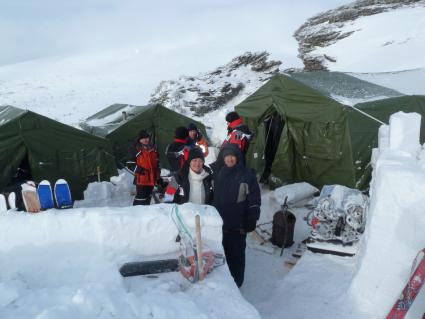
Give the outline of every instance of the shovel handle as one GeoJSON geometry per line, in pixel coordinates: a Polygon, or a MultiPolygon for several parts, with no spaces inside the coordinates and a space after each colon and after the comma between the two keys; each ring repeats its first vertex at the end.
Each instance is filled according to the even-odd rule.
{"type": "Polygon", "coordinates": [[[199,275],[199,280],[202,281],[203,279],[203,273],[202,268],[203,270],[202,249],[202,244],[201,231],[200,216],[199,214],[195,216],[196,239],[197,259],[198,263],[199,275]]]}

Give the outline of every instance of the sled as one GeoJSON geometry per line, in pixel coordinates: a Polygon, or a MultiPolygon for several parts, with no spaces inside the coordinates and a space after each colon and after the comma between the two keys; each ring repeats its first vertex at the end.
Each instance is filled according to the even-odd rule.
{"type": "Polygon", "coordinates": [[[60,179],[56,181],[54,188],[54,194],[57,206],[57,208],[61,209],[72,208],[73,206],[72,198],[70,190],[67,181],[63,179],[60,179]]]}
{"type": "Polygon", "coordinates": [[[26,211],[32,213],[37,213],[41,211],[41,208],[39,200],[34,186],[34,190],[26,189],[27,190],[22,190],[22,196],[25,208],[26,211]]]}
{"type": "Polygon", "coordinates": [[[16,194],[15,192],[11,192],[11,194],[10,192],[7,198],[7,201],[9,205],[10,209],[16,209],[16,194]]]}
{"type": "Polygon", "coordinates": [[[50,209],[54,208],[54,203],[52,191],[50,182],[46,180],[44,180],[39,183],[37,190],[37,193],[39,198],[41,209],[44,210],[50,209]]]}
{"type": "Polygon", "coordinates": [[[0,194],[0,213],[8,211],[7,210],[7,205],[5,196],[2,194],[0,194]]]}

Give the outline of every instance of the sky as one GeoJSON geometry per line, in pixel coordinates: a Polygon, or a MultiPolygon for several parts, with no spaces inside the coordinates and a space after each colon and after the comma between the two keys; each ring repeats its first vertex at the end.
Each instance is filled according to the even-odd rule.
{"type": "Polygon", "coordinates": [[[295,30],[308,18],[316,14],[350,2],[346,0],[328,0],[324,1],[310,0],[265,0],[261,1],[253,0],[168,0],[148,1],[78,0],[68,1],[46,0],[0,0],[0,39],[1,43],[0,66],[54,56],[69,56],[93,52],[113,50],[119,48],[129,48],[143,52],[158,53],[162,56],[169,56],[178,62],[178,56],[191,55],[191,63],[196,65],[202,60],[202,66],[217,66],[246,51],[269,51],[273,58],[281,59],[286,67],[300,66],[302,62],[297,57],[297,43],[292,36],[295,30]]]}

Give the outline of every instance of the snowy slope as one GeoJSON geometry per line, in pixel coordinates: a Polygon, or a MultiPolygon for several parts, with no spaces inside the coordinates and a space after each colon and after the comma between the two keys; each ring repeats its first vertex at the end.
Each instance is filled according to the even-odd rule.
{"type": "Polygon", "coordinates": [[[425,35],[423,31],[425,27],[425,1],[375,1],[361,0],[318,15],[308,20],[295,34],[300,46],[299,51],[304,63],[307,68],[325,68],[336,71],[367,72],[381,72],[407,70],[424,67],[425,63],[422,56],[425,49],[425,35]]]}
{"type": "Polygon", "coordinates": [[[420,68],[418,69],[408,70],[404,71],[392,72],[370,73],[351,73],[349,74],[360,79],[380,85],[386,87],[394,89],[402,93],[410,95],[425,95],[425,68],[420,68]]]}

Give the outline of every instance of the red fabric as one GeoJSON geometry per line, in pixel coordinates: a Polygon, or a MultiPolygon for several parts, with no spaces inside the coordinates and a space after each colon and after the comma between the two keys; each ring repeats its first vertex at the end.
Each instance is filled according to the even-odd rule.
{"type": "Polygon", "coordinates": [[[180,169],[182,168],[184,164],[188,159],[189,154],[189,150],[186,146],[183,150],[183,156],[180,156],[179,161],[179,165],[180,169]]]}
{"type": "Polygon", "coordinates": [[[242,124],[242,119],[240,118],[234,121],[229,123],[228,126],[228,127],[233,128],[234,128],[239,125],[242,124]]]}
{"type": "Polygon", "coordinates": [[[185,139],[176,139],[178,138],[174,139],[174,142],[182,143],[186,144],[187,142],[187,140],[185,139]]]}
{"type": "Polygon", "coordinates": [[[246,138],[241,138],[240,135],[242,133],[236,130],[233,130],[228,136],[226,140],[224,142],[222,146],[226,144],[227,143],[235,144],[238,146],[242,153],[243,153],[246,151],[248,144],[248,142],[246,138]]]}
{"type": "Polygon", "coordinates": [[[139,152],[136,158],[136,163],[137,167],[142,168],[144,172],[141,174],[136,172],[135,177],[136,175],[136,184],[144,186],[154,186],[156,182],[160,175],[158,165],[158,154],[155,149],[151,148],[152,149],[144,149],[139,152]]]}

